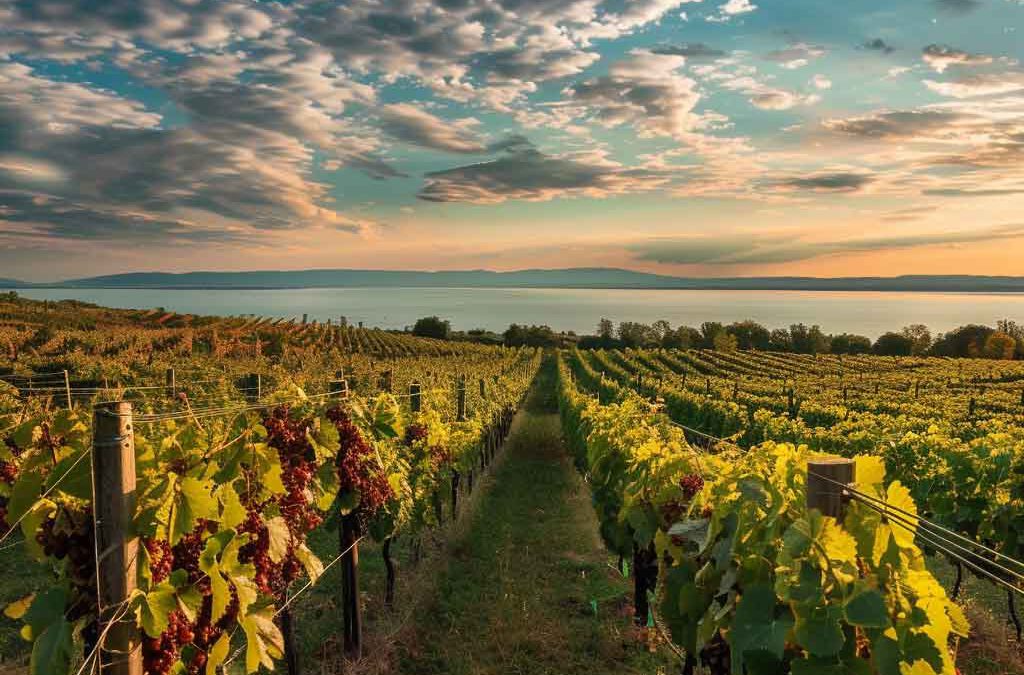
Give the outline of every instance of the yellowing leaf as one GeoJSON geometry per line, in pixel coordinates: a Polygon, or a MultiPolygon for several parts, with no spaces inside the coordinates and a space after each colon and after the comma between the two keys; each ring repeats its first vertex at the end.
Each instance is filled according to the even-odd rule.
{"type": "Polygon", "coordinates": [[[246,639],[246,673],[253,673],[259,670],[260,666],[273,670],[275,658],[282,658],[284,648],[283,637],[273,620],[272,608],[265,608],[247,615],[241,622],[246,639]]]}
{"type": "Polygon", "coordinates": [[[291,535],[286,522],[283,517],[277,516],[266,521],[266,525],[268,532],[269,543],[268,554],[272,562],[279,563],[284,559],[288,552],[289,546],[291,542],[291,535]]]}
{"type": "Polygon", "coordinates": [[[855,470],[856,484],[859,486],[875,486],[880,485],[884,482],[886,473],[884,461],[881,457],[873,456],[857,456],[855,459],[855,470]]]}

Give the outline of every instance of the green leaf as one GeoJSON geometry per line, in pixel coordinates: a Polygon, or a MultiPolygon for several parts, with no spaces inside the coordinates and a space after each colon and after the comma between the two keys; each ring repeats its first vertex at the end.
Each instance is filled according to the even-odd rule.
{"type": "Polygon", "coordinates": [[[44,488],[49,489],[59,482],[59,491],[79,499],[87,500],[92,498],[92,483],[91,466],[88,461],[80,461],[82,457],[89,450],[80,450],[65,457],[53,467],[47,478],[44,488]]]}
{"type": "Polygon", "coordinates": [[[890,623],[885,601],[882,594],[872,588],[853,596],[847,603],[845,609],[845,617],[847,622],[853,625],[865,628],[887,628],[890,623]]]}
{"type": "Polygon", "coordinates": [[[40,498],[43,482],[43,476],[36,472],[20,474],[13,487],[7,506],[7,512],[5,520],[9,523],[15,523],[32,508],[40,498]]]}
{"type": "Polygon", "coordinates": [[[175,587],[165,580],[144,596],[137,610],[137,617],[145,633],[151,637],[159,637],[167,628],[169,614],[178,608],[175,587]]]}
{"type": "Polygon", "coordinates": [[[786,635],[793,625],[793,618],[788,607],[778,605],[774,591],[770,587],[763,585],[754,585],[744,591],[736,608],[729,636],[729,640],[732,651],[732,667],[734,673],[742,673],[747,655],[753,652],[765,652],[781,661],[784,652],[786,635]]]}
{"type": "Polygon", "coordinates": [[[34,643],[30,660],[30,675],[64,675],[70,671],[70,665],[74,650],[74,645],[72,633],[72,625],[61,615],[58,620],[47,627],[39,636],[34,643]]]}
{"type": "Polygon", "coordinates": [[[842,608],[834,606],[813,607],[805,616],[802,610],[798,610],[795,631],[795,639],[814,656],[833,656],[839,653],[845,643],[845,639],[840,621],[843,614],[842,608]]]}
{"type": "Polygon", "coordinates": [[[33,641],[47,628],[58,621],[63,619],[68,595],[63,587],[54,587],[35,596],[34,600],[25,612],[23,618],[24,624],[21,633],[26,640],[33,641]]]}

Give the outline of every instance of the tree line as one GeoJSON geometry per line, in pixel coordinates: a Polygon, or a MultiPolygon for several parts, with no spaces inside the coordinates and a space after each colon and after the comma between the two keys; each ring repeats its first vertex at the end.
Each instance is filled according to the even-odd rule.
{"type": "Polygon", "coordinates": [[[886,332],[873,341],[867,336],[848,333],[827,334],[817,325],[794,324],[786,328],[771,329],[753,320],[747,320],[724,324],[720,322],[704,322],[697,328],[689,326],[674,327],[664,319],[649,324],[627,321],[617,323],[602,317],[594,334],[581,336],[571,332],[556,332],[548,326],[512,324],[501,334],[480,330],[457,333],[451,330],[450,323],[437,317],[426,317],[416,322],[411,332],[417,335],[442,339],[479,339],[511,346],[575,346],[585,349],[649,348],[710,349],[719,351],[752,350],[815,354],[870,354],[894,356],[939,356],[1005,359],[1024,359],[1024,325],[1008,319],[998,321],[995,327],[976,324],[964,325],[945,333],[934,334],[923,324],[913,324],[896,331],[886,332]]]}

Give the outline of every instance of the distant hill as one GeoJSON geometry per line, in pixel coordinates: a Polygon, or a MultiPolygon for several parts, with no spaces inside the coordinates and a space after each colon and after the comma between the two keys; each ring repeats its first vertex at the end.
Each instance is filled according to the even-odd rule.
{"type": "Polygon", "coordinates": [[[479,270],[433,272],[337,269],[329,270],[162,273],[131,273],[71,280],[49,284],[28,284],[11,280],[0,280],[0,287],[179,289],[262,289],[367,287],[528,288],[651,289],[736,290],[978,292],[1024,292],[1024,277],[953,275],[915,275],[891,277],[845,277],[841,278],[773,277],[688,278],[654,274],[614,268],[572,268],[568,269],[534,269],[506,272],[479,270]]]}

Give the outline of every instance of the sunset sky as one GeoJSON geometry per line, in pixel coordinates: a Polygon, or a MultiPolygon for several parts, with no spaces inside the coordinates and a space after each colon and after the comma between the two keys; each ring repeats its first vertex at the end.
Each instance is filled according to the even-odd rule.
{"type": "Polygon", "coordinates": [[[115,272],[313,268],[437,269],[614,266],[692,276],[777,275],[1024,274],[1024,27],[1024,0],[423,0],[251,2],[211,0],[0,0],[0,277],[46,280],[115,272]]]}

